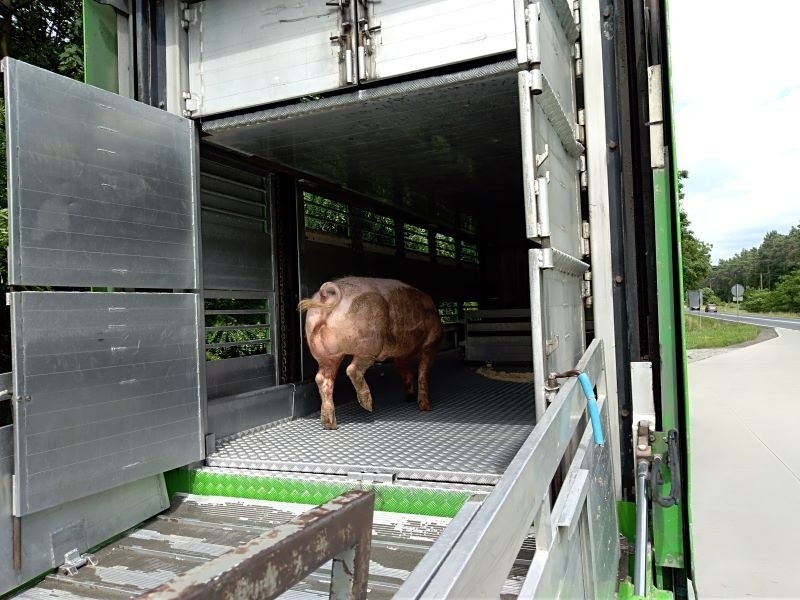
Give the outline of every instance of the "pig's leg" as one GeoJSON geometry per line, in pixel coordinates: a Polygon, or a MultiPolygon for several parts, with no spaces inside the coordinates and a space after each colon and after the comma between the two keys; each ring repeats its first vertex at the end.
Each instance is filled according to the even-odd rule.
{"type": "Polygon", "coordinates": [[[319,391],[321,399],[321,421],[324,428],[330,430],[336,430],[337,426],[333,396],[334,381],[343,356],[328,358],[319,361],[319,368],[315,378],[319,391]]]}
{"type": "Polygon", "coordinates": [[[418,408],[423,411],[430,411],[432,408],[429,398],[428,379],[430,370],[436,356],[436,347],[423,348],[419,365],[418,382],[418,391],[417,400],[418,408]]]}
{"type": "Polygon", "coordinates": [[[368,386],[364,378],[365,371],[374,363],[374,359],[370,357],[360,356],[354,356],[350,364],[347,368],[346,372],[352,383],[357,393],[357,398],[360,405],[370,413],[373,409],[372,397],[368,386]]]}
{"type": "Polygon", "coordinates": [[[394,359],[394,363],[403,382],[406,395],[406,401],[411,402],[415,401],[416,399],[415,379],[411,367],[411,361],[406,357],[399,357],[394,359]]]}

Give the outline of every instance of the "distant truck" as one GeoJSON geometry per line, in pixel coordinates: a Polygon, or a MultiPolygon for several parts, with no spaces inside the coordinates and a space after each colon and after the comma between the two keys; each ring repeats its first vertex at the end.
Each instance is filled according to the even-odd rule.
{"type": "Polygon", "coordinates": [[[703,296],[701,290],[690,290],[687,292],[688,296],[688,305],[690,310],[700,311],[703,303],[703,296]]]}

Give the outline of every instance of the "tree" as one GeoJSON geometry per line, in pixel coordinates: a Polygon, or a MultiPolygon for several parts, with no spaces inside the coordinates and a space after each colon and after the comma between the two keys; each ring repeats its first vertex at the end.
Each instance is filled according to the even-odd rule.
{"type": "MultiPolygon", "coordinates": [[[[681,249],[683,266],[683,281],[685,290],[698,289],[711,271],[711,245],[701,241],[690,228],[690,221],[682,206],[680,206],[681,249]]],[[[679,173],[679,203],[685,198],[683,180],[688,178],[688,171],[682,169],[679,173]]]]}

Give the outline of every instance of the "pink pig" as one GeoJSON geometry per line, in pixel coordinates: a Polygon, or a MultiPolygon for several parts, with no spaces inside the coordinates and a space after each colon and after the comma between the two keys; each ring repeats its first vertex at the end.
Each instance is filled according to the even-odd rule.
{"type": "Polygon", "coordinates": [[[356,390],[358,401],[363,408],[372,412],[372,396],[364,377],[365,371],[375,362],[392,358],[403,380],[407,397],[413,400],[415,385],[410,362],[418,357],[420,361],[417,385],[417,403],[420,410],[429,411],[431,406],[428,394],[428,376],[442,336],[442,329],[436,305],[428,295],[398,280],[361,277],[346,277],[330,282],[323,283],[313,297],[301,300],[298,306],[301,312],[307,311],[305,329],[308,346],[319,367],[315,380],[322,400],[321,421],[326,429],[337,429],[333,396],[334,380],[339,366],[346,354],[353,357],[346,371],[356,390]]]}

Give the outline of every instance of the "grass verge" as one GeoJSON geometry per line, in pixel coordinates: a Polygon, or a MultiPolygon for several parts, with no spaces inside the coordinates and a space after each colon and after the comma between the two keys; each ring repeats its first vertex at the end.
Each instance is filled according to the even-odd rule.
{"type": "Polygon", "coordinates": [[[758,336],[759,328],[754,325],[728,322],[715,319],[690,315],[686,315],[686,349],[713,348],[720,348],[754,340],[758,336]]]}

